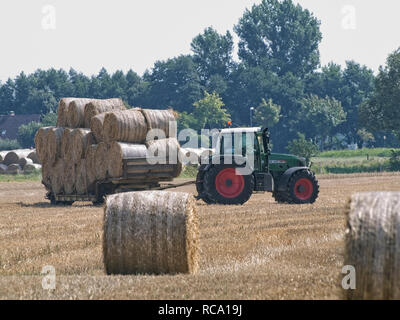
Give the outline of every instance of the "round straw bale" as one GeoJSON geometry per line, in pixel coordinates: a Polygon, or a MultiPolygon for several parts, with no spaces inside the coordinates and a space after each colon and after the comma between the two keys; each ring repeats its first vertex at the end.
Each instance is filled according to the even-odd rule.
{"type": "Polygon", "coordinates": [[[24,173],[27,174],[35,172],[41,170],[42,166],[40,164],[36,164],[32,163],[32,164],[29,163],[25,165],[23,169],[24,169],[24,173]]]}
{"type": "Polygon", "coordinates": [[[111,111],[120,110],[126,110],[126,108],[122,100],[118,98],[113,99],[101,100],[92,101],[86,104],[84,110],[84,121],[86,129],[91,127],[91,119],[95,116],[102,113],[111,111]]]}
{"type": "Polygon", "coordinates": [[[59,194],[63,193],[64,189],[64,172],[65,168],[63,159],[57,159],[57,160],[53,165],[49,165],[48,169],[49,171],[50,184],[52,192],[56,195],[59,194]]]}
{"type": "Polygon", "coordinates": [[[76,188],[75,190],[76,172],[76,164],[72,162],[70,162],[64,161],[63,182],[65,195],[66,194],[68,195],[75,194],[76,188]]]}
{"type": "Polygon", "coordinates": [[[47,136],[47,157],[46,161],[47,161],[51,164],[55,163],[57,159],[61,158],[61,142],[64,131],[64,128],[52,128],[48,131],[47,136]]]}
{"type": "Polygon", "coordinates": [[[26,157],[32,160],[34,164],[40,164],[40,162],[38,158],[36,150],[35,150],[30,153],[28,153],[30,154],[26,157]]]}
{"type": "Polygon", "coordinates": [[[197,210],[193,196],[185,193],[158,191],[146,191],[142,192],[131,192],[112,195],[107,197],[104,216],[103,255],[106,274],[158,274],[195,273],[198,269],[198,243],[199,239],[197,210]]]}
{"type": "Polygon", "coordinates": [[[175,138],[168,138],[164,139],[149,141],[145,142],[148,149],[147,153],[149,158],[155,157],[158,163],[163,164],[174,164],[173,177],[177,177],[181,174],[183,167],[180,157],[178,156],[180,152],[180,146],[178,140],[175,138]]]}
{"type": "Polygon", "coordinates": [[[16,150],[8,151],[3,161],[3,164],[8,165],[14,164],[18,164],[19,160],[24,157],[28,157],[26,156],[32,151],[29,149],[20,149],[16,150]]]}
{"type": "Polygon", "coordinates": [[[61,155],[63,159],[69,162],[72,162],[72,134],[74,129],[68,128],[64,128],[64,131],[61,140],[61,155]]]}
{"type": "Polygon", "coordinates": [[[70,137],[70,145],[71,149],[70,149],[72,161],[76,164],[78,164],[82,158],[84,158],[86,150],[88,145],[90,145],[94,144],[94,137],[90,130],[88,129],[74,129],[71,134],[70,137]]]}
{"type": "Polygon", "coordinates": [[[57,114],[57,122],[56,126],[59,127],[66,127],[67,125],[67,119],[68,109],[70,102],[78,98],[62,98],[59,102],[59,104],[57,114]]]}
{"type": "Polygon", "coordinates": [[[116,141],[132,143],[142,143],[146,140],[147,130],[147,126],[146,121],[142,113],[137,109],[132,109],[124,111],[117,111],[106,113],[103,126],[103,135],[104,141],[109,142],[116,141]]]}
{"type": "Polygon", "coordinates": [[[36,150],[37,156],[40,162],[43,163],[47,160],[48,147],[47,144],[47,138],[49,130],[53,128],[54,127],[41,127],[37,132],[34,139],[35,143],[36,150]]]}
{"type": "Polygon", "coordinates": [[[1,164],[0,165],[0,174],[5,174],[7,170],[7,165],[1,164]]]}
{"type": "Polygon", "coordinates": [[[90,102],[94,101],[97,99],[93,99],[79,98],[80,99],[75,99],[71,101],[67,110],[67,126],[71,128],[85,128],[84,109],[86,104],[90,102]]]}
{"type": "Polygon", "coordinates": [[[101,113],[91,118],[90,127],[91,130],[95,138],[96,143],[99,143],[104,141],[103,132],[103,127],[104,119],[107,113],[101,113]]]}
{"type": "Polygon", "coordinates": [[[83,195],[88,193],[87,186],[87,179],[86,164],[86,160],[84,159],[80,159],[79,163],[77,164],[76,171],[76,177],[75,188],[78,195],[83,195]]]}
{"type": "Polygon", "coordinates": [[[85,158],[86,162],[87,185],[88,192],[89,191],[93,191],[94,189],[94,185],[96,181],[96,157],[97,145],[91,145],[87,147],[85,158]]]}
{"type": "Polygon", "coordinates": [[[22,171],[22,169],[20,165],[18,164],[11,164],[7,166],[6,174],[20,174],[22,171]]]}
{"type": "Polygon", "coordinates": [[[52,190],[51,185],[51,180],[52,166],[45,162],[42,166],[42,183],[46,188],[49,192],[50,191],[52,190]]]}
{"type": "Polygon", "coordinates": [[[145,109],[141,109],[141,111],[145,117],[148,128],[148,130],[157,129],[162,130],[165,134],[165,138],[172,136],[172,131],[170,134],[170,122],[176,121],[173,110],[163,110],[145,109]]]}
{"type": "Polygon", "coordinates": [[[18,162],[18,163],[23,170],[25,170],[25,166],[28,164],[33,164],[33,162],[30,158],[26,158],[22,157],[24,158],[20,158],[18,162]]]}
{"type": "Polygon", "coordinates": [[[147,149],[145,145],[141,144],[132,144],[116,142],[112,142],[109,146],[109,150],[108,152],[109,156],[108,167],[108,174],[113,178],[117,178],[122,177],[123,173],[123,159],[132,158],[146,158],[147,153],[147,149]]]}
{"type": "Polygon", "coordinates": [[[102,142],[103,143],[99,143],[96,150],[95,159],[96,180],[99,181],[105,180],[107,177],[108,173],[109,153],[108,145],[106,143],[102,142]]]}
{"type": "Polygon", "coordinates": [[[3,162],[4,159],[7,153],[7,151],[1,151],[0,154],[0,163],[3,162]]]}
{"type": "Polygon", "coordinates": [[[353,195],[348,208],[347,220],[345,260],[345,265],[349,265],[354,267],[356,272],[356,290],[346,290],[347,299],[386,299],[400,299],[400,207],[400,192],[367,192],[353,195]]]}

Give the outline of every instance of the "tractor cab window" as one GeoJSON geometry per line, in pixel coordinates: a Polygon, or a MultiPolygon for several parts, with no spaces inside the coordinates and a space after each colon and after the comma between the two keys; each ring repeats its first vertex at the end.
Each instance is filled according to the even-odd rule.
{"type": "Polygon", "coordinates": [[[258,151],[258,141],[256,136],[252,133],[235,133],[223,134],[221,137],[221,154],[241,155],[245,156],[249,154],[253,154],[258,151]],[[241,141],[236,140],[240,139],[241,141]]]}

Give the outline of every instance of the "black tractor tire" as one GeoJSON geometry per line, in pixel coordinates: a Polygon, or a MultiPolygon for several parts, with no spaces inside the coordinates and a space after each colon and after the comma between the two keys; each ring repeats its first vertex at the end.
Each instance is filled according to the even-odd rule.
{"type": "Polygon", "coordinates": [[[293,204],[311,204],[315,202],[318,197],[319,192],[319,188],[318,181],[315,176],[314,173],[309,170],[301,170],[294,173],[290,178],[288,182],[286,191],[284,193],[284,197],[286,197],[288,203],[293,204]]]}
{"type": "Polygon", "coordinates": [[[272,195],[276,202],[281,203],[287,203],[288,201],[288,200],[284,192],[274,191],[272,195]]]}
{"type": "Polygon", "coordinates": [[[208,198],[204,190],[204,184],[203,186],[205,171],[203,171],[201,167],[200,167],[196,177],[196,189],[198,194],[197,199],[199,199],[203,200],[206,204],[214,204],[215,202],[208,198]]]}
{"type": "Polygon", "coordinates": [[[236,175],[235,170],[237,167],[233,165],[212,165],[205,173],[203,183],[204,191],[207,197],[214,203],[225,205],[242,205],[249,200],[254,190],[255,181],[253,175],[236,175]]]}

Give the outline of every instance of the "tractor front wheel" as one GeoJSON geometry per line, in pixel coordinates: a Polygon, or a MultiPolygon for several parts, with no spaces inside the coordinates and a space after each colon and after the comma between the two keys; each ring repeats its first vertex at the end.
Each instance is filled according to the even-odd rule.
{"type": "Polygon", "coordinates": [[[237,174],[235,165],[216,165],[211,167],[205,172],[203,185],[206,196],[214,203],[226,205],[241,205],[248,201],[252,194],[254,189],[254,178],[252,174],[248,175],[241,175],[237,174]]]}
{"type": "Polygon", "coordinates": [[[204,179],[205,171],[201,170],[204,169],[200,167],[196,178],[196,189],[198,193],[198,197],[197,198],[202,200],[207,204],[211,204],[216,203],[209,199],[204,189],[204,179]]]}
{"type": "Polygon", "coordinates": [[[319,187],[318,182],[315,176],[311,171],[307,170],[302,170],[294,173],[289,180],[285,194],[288,203],[301,204],[310,204],[315,202],[318,196],[319,192],[319,187]]]}

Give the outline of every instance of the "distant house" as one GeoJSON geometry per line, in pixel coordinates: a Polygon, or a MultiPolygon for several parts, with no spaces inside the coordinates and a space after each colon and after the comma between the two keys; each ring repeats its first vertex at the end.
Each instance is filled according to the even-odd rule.
{"type": "Polygon", "coordinates": [[[33,121],[40,122],[41,116],[37,114],[25,115],[15,115],[13,112],[9,115],[0,115],[0,138],[7,139],[17,139],[18,128],[22,125],[27,124],[33,121]]]}

